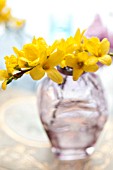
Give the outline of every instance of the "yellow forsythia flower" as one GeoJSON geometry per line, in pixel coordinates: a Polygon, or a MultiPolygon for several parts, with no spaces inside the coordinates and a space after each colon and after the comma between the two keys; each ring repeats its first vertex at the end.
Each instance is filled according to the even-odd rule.
{"type": "Polygon", "coordinates": [[[37,66],[33,68],[30,72],[31,77],[35,80],[38,80],[42,78],[45,74],[46,73],[48,77],[59,84],[61,84],[63,82],[63,78],[62,77],[58,71],[55,67],[56,66],[62,61],[62,57],[63,57],[62,53],[59,49],[59,51],[55,51],[57,42],[55,41],[52,46],[47,46],[43,52],[42,49],[40,55],[37,66]]]}
{"type": "Polygon", "coordinates": [[[0,70],[0,80],[3,81],[2,86],[4,90],[8,84],[13,80],[15,80],[21,77],[24,73],[29,73],[33,80],[38,80],[44,77],[45,73],[51,80],[59,84],[63,83],[63,78],[61,74],[60,73],[61,69],[56,70],[59,65],[62,69],[66,67],[65,71],[66,70],[70,69],[73,77],[73,80],[78,80],[78,79],[83,73],[88,72],[94,72],[98,70],[99,68],[99,62],[106,65],[110,65],[112,61],[111,57],[109,53],[110,44],[108,40],[106,38],[101,41],[96,37],[88,38],[84,36],[84,30],[82,33],[79,28],[74,35],[75,36],[70,36],[70,37],[66,39],[56,40],[54,42],[51,46],[47,44],[44,38],[40,37],[38,39],[34,37],[31,43],[23,45],[22,49],[18,50],[15,46],[13,49],[15,53],[15,55],[7,56],[5,58],[6,70],[0,70]]]}
{"type": "Polygon", "coordinates": [[[97,62],[98,60],[94,58],[96,57],[90,56],[89,55],[87,52],[81,52],[75,55],[67,55],[66,60],[66,65],[72,68],[73,68],[73,80],[78,80],[78,79],[81,75],[82,74],[85,72],[93,72],[97,71],[99,67],[98,67],[97,62]]]}
{"type": "Polygon", "coordinates": [[[99,62],[106,65],[110,65],[112,61],[111,57],[108,55],[108,54],[110,47],[110,43],[105,37],[101,42],[97,37],[94,37],[90,38],[87,42],[86,47],[88,51],[89,52],[96,57],[97,57],[99,62]]]}
{"type": "Polygon", "coordinates": [[[18,66],[18,62],[17,57],[16,57],[13,55],[9,56],[11,57],[7,56],[5,58],[5,62],[7,70],[7,72],[12,74],[15,70],[15,67],[18,66]]]}

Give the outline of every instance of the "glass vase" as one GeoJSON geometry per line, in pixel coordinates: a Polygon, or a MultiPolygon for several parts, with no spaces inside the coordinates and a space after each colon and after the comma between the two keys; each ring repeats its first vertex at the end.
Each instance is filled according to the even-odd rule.
{"type": "Polygon", "coordinates": [[[83,159],[89,155],[89,150],[94,150],[96,142],[100,135],[107,120],[108,116],[107,106],[102,86],[101,82],[97,74],[89,73],[85,73],[76,81],[72,81],[72,76],[64,76],[64,83],[61,85],[56,84],[48,78],[44,78],[42,82],[39,84],[37,92],[38,108],[39,113],[42,123],[51,143],[52,149],[56,156],[61,160],[70,160],[83,159]]]}

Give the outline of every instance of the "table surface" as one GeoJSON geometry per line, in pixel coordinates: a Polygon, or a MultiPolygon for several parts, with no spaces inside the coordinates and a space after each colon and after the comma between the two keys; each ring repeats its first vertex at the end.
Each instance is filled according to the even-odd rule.
{"type": "Polygon", "coordinates": [[[91,157],[83,160],[73,161],[58,161],[53,155],[50,148],[50,144],[41,124],[40,120],[37,113],[36,100],[36,95],[32,92],[27,92],[20,90],[17,91],[13,89],[12,91],[11,89],[6,91],[0,91],[0,149],[0,170],[59,170],[99,170],[113,170],[113,125],[112,121],[113,119],[111,115],[109,119],[97,144],[95,151],[91,157]]]}

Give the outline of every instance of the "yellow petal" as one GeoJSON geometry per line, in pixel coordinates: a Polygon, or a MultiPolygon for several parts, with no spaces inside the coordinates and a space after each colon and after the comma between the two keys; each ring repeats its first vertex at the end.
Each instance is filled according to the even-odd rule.
{"type": "Polygon", "coordinates": [[[38,80],[42,78],[45,74],[45,71],[41,68],[43,67],[34,67],[30,72],[30,76],[31,76],[33,80],[38,80]]]}
{"type": "Polygon", "coordinates": [[[94,56],[89,56],[88,60],[85,61],[85,65],[92,65],[97,63],[98,62],[98,58],[94,56]]]}
{"type": "Polygon", "coordinates": [[[21,50],[19,50],[15,47],[13,47],[13,50],[18,57],[24,57],[24,52],[21,50]]]}
{"type": "Polygon", "coordinates": [[[84,66],[83,69],[85,72],[94,72],[98,70],[99,68],[100,67],[96,64],[92,65],[84,66]]]}
{"type": "Polygon", "coordinates": [[[84,29],[81,34],[81,37],[83,37],[83,36],[86,31],[86,29],[84,29]]]}
{"type": "Polygon", "coordinates": [[[80,29],[77,29],[77,30],[74,37],[75,43],[78,47],[80,47],[83,36],[83,35],[85,31],[85,29],[81,34],[80,29]]]}
{"type": "Polygon", "coordinates": [[[2,84],[2,88],[4,91],[7,87],[7,80],[5,80],[2,84]]]}
{"type": "Polygon", "coordinates": [[[79,28],[78,28],[75,34],[74,38],[76,42],[80,40],[80,35],[81,37],[80,30],[79,28]]]}
{"type": "Polygon", "coordinates": [[[100,43],[99,39],[97,37],[93,37],[91,38],[87,41],[86,46],[85,46],[88,51],[89,52],[94,55],[98,56],[98,51],[100,43]]]}
{"type": "Polygon", "coordinates": [[[26,44],[23,46],[23,50],[25,54],[25,59],[26,57],[29,61],[33,61],[36,60],[39,56],[39,49],[37,48],[36,47],[34,44],[26,44]]]}
{"type": "Polygon", "coordinates": [[[103,56],[98,58],[99,62],[103,63],[101,64],[110,65],[112,63],[112,59],[111,56],[107,55],[105,55],[103,56]]]}
{"type": "Polygon", "coordinates": [[[60,64],[60,67],[63,68],[67,66],[66,64],[66,60],[62,60],[60,64]]]}
{"type": "Polygon", "coordinates": [[[47,49],[48,51],[48,55],[53,52],[54,52],[58,45],[59,45],[60,41],[59,40],[55,40],[53,44],[47,49]]]}
{"type": "Polygon", "coordinates": [[[48,58],[46,63],[52,67],[59,65],[63,59],[63,53],[60,51],[58,51],[50,55],[50,57],[48,58]]]}
{"type": "Polygon", "coordinates": [[[107,54],[109,51],[110,47],[110,43],[105,37],[101,42],[100,46],[100,50],[101,56],[107,54]]]}
{"type": "Polygon", "coordinates": [[[26,68],[28,63],[28,62],[21,60],[21,58],[18,59],[18,64],[20,68],[26,68]]]}
{"type": "Polygon", "coordinates": [[[74,67],[76,62],[76,57],[75,59],[73,54],[68,54],[70,55],[65,56],[65,61],[66,65],[70,67],[74,67]]]}
{"type": "Polygon", "coordinates": [[[66,46],[65,43],[67,42],[63,39],[61,39],[60,38],[59,43],[57,47],[58,50],[66,52],[65,51],[66,49],[65,50],[66,46]]]}
{"type": "Polygon", "coordinates": [[[46,71],[48,77],[55,82],[59,84],[61,84],[63,82],[63,78],[59,72],[60,71],[58,71],[54,68],[52,68],[46,71]]]}
{"type": "Polygon", "coordinates": [[[8,78],[8,74],[6,70],[0,70],[0,81],[4,80],[4,79],[8,78]]]}
{"type": "Polygon", "coordinates": [[[78,78],[82,75],[83,71],[84,70],[80,69],[74,68],[73,73],[73,80],[78,80],[78,78]]]}
{"type": "Polygon", "coordinates": [[[40,37],[38,38],[34,37],[32,41],[32,44],[34,44],[38,46],[43,47],[45,50],[47,46],[48,48],[48,46],[44,38],[40,37]]]}
{"type": "Polygon", "coordinates": [[[30,62],[27,58],[21,57],[17,60],[19,61],[19,60],[29,63],[30,62]]]}
{"type": "Polygon", "coordinates": [[[89,41],[94,43],[95,45],[99,43],[100,43],[100,42],[99,38],[95,37],[91,37],[90,39],[89,37],[89,41]]]}
{"type": "Polygon", "coordinates": [[[84,62],[89,58],[89,54],[86,52],[82,52],[78,53],[77,57],[79,62],[84,62]]]}

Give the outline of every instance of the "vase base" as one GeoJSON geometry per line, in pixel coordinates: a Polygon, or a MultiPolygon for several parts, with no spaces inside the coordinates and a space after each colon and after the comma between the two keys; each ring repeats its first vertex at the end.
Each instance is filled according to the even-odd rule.
{"type": "Polygon", "coordinates": [[[90,147],[90,148],[85,149],[87,150],[77,149],[65,149],[67,150],[63,149],[61,150],[57,148],[52,148],[52,151],[59,160],[67,160],[65,161],[70,160],[77,160],[84,159],[91,155],[94,151],[94,147],[90,147]]]}

